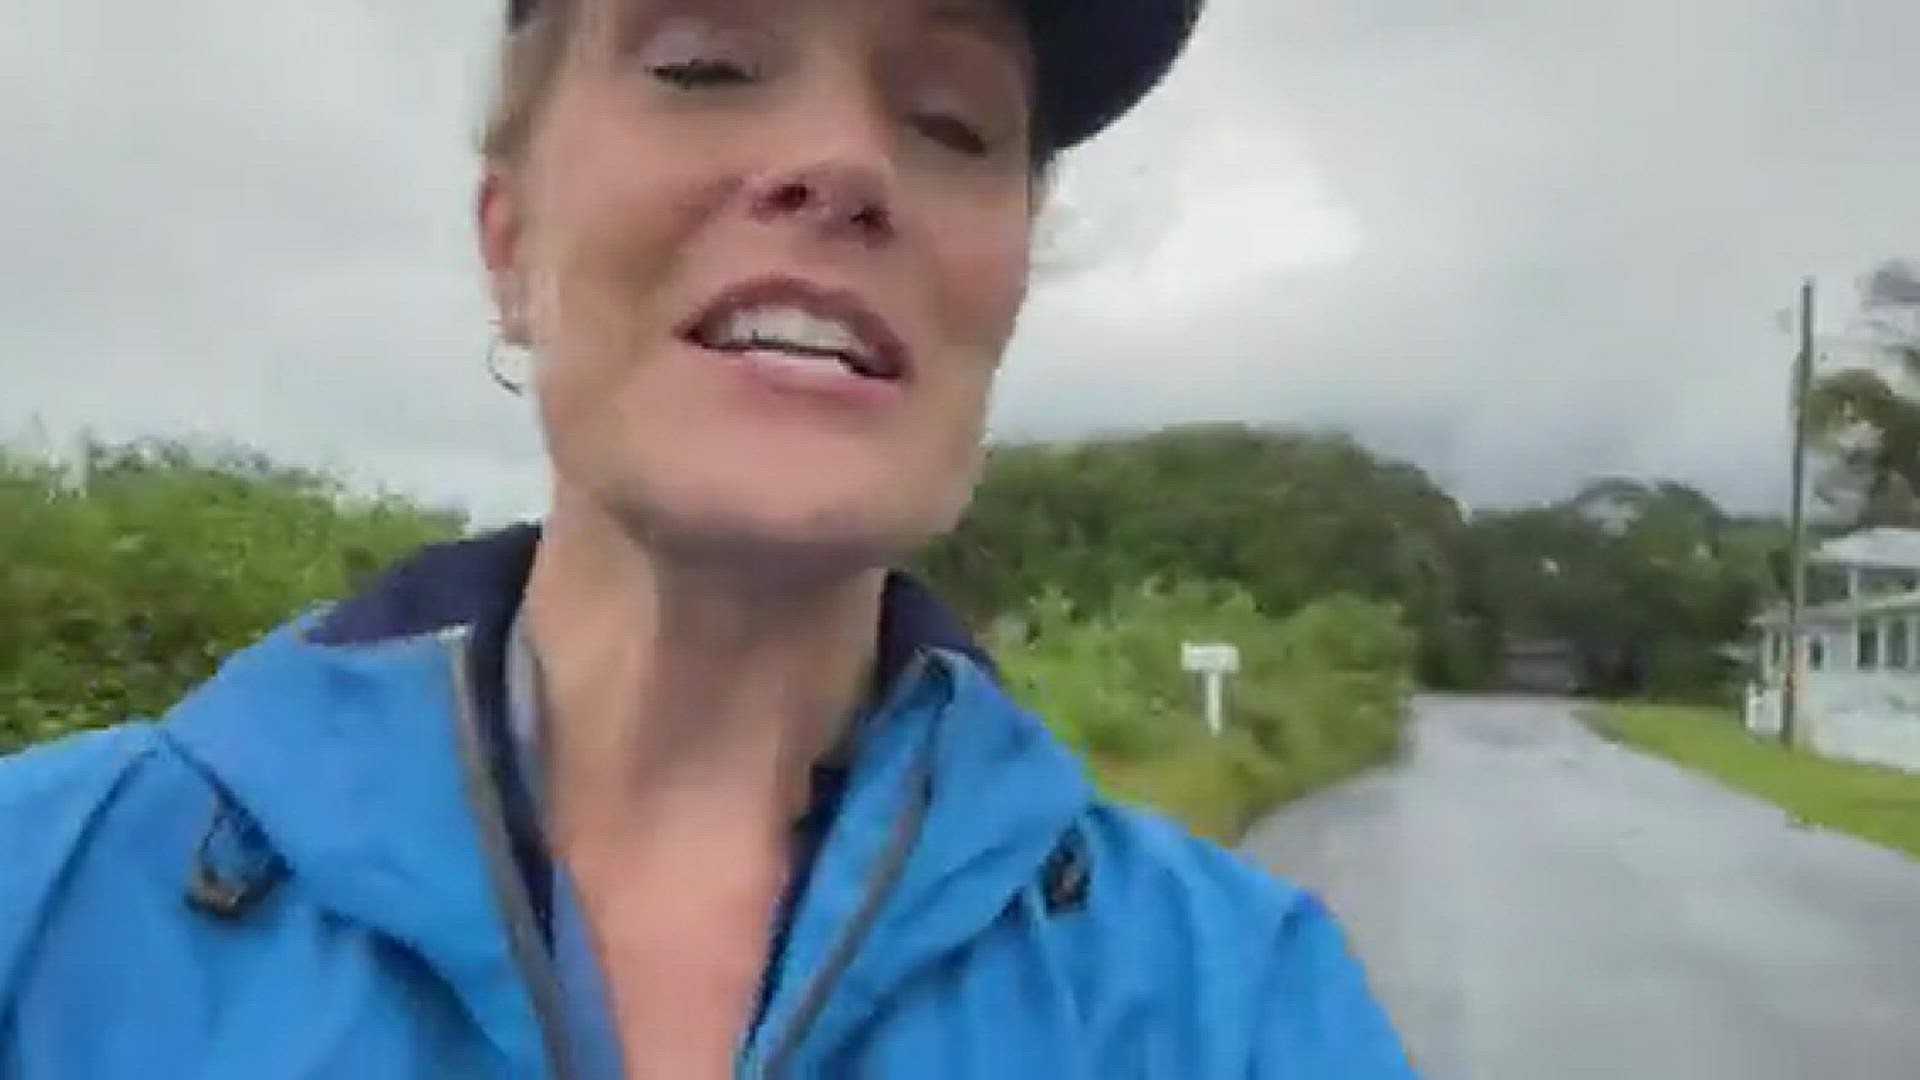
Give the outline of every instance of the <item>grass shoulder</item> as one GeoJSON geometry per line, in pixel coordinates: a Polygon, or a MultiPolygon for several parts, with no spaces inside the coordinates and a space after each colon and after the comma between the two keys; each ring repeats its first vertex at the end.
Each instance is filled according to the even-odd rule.
{"type": "Polygon", "coordinates": [[[1591,707],[1586,714],[1590,723],[1602,736],[1668,759],[1779,806],[1804,823],[1853,835],[1920,857],[1920,776],[1880,767],[1826,759],[1753,736],[1744,730],[1733,710],[1706,707],[1632,704],[1610,704],[1591,707]]]}

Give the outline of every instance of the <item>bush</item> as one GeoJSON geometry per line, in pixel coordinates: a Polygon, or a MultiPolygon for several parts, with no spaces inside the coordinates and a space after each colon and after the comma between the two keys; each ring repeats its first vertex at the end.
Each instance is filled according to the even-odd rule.
{"type": "Polygon", "coordinates": [[[279,467],[245,452],[188,448],[173,442],[91,447],[85,491],[79,490],[58,470],[0,450],[0,650],[0,753],[40,739],[162,711],[209,674],[223,657],[316,600],[342,595],[370,570],[427,541],[458,534],[462,519],[391,498],[353,498],[320,474],[279,467]]]}
{"type": "Polygon", "coordinates": [[[1220,740],[1191,740],[1162,758],[1132,763],[1094,758],[1095,782],[1108,797],[1163,809],[1177,816],[1196,833],[1228,841],[1243,832],[1259,811],[1273,804],[1272,793],[1284,789],[1284,766],[1258,749],[1243,732],[1229,731],[1220,740]]]}
{"type": "Polygon", "coordinates": [[[1085,753],[1101,787],[1109,793],[1171,811],[1201,833],[1228,840],[1243,830],[1259,813],[1392,755],[1398,742],[1416,640],[1393,605],[1341,596],[1314,603],[1284,620],[1269,619],[1238,586],[1218,582],[1153,580],[1116,598],[1097,613],[1081,614],[1057,591],[1038,599],[1022,617],[997,623],[993,643],[1013,693],[1039,711],[1065,740],[1085,753]],[[1242,671],[1227,684],[1225,737],[1213,739],[1204,728],[1197,679],[1179,668],[1180,643],[1201,640],[1233,642],[1241,651],[1242,671]]]}

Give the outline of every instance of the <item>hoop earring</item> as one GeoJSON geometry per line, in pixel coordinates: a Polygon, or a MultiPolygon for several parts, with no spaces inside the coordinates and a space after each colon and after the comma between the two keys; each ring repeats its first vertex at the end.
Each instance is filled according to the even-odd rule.
{"type": "Polygon", "coordinates": [[[510,376],[504,369],[506,362],[504,356],[509,350],[509,346],[504,337],[496,333],[489,343],[484,361],[487,372],[496,384],[508,392],[516,396],[523,396],[528,381],[524,372],[517,378],[510,376]]]}

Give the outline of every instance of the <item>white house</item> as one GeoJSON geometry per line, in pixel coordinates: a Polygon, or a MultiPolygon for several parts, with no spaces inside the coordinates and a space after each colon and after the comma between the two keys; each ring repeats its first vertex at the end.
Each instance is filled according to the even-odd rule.
{"type": "MultiPolygon", "coordinates": [[[[1808,556],[1808,604],[1802,613],[1800,643],[1803,676],[1795,715],[1801,742],[1821,755],[1920,771],[1920,530],[1877,527],[1824,543],[1808,556]]],[[[1783,605],[1769,610],[1753,620],[1758,636],[1756,681],[1748,687],[1744,721],[1750,731],[1775,736],[1779,731],[1786,658],[1786,613],[1783,605]]]]}

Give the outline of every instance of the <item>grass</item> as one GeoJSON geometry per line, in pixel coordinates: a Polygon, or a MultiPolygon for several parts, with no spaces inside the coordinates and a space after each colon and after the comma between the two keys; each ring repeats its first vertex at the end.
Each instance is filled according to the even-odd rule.
{"type": "Polygon", "coordinates": [[[1609,737],[1709,775],[1733,787],[1776,804],[1804,822],[1863,838],[1920,857],[1920,776],[1886,768],[1829,760],[1748,735],[1730,710],[1687,706],[1610,705],[1597,708],[1592,715],[1596,728],[1609,737]]]}

